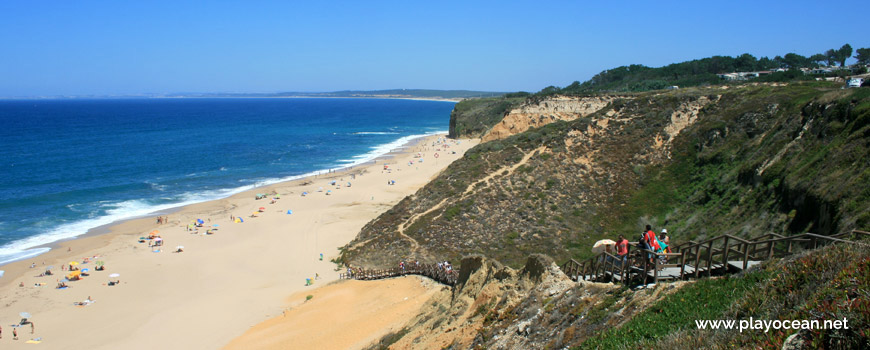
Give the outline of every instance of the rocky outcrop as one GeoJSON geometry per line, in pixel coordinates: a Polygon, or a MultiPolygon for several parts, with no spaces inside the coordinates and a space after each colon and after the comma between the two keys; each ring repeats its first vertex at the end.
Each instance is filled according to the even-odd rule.
{"type": "MultiPolygon", "coordinates": [[[[461,274],[457,285],[452,289],[445,288],[441,293],[430,300],[423,310],[405,329],[406,334],[399,340],[391,345],[390,349],[441,349],[451,346],[458,349],[472,348],[475,342],[479,342],[479,336],[482,330],[488,324],[529,298],[544,295],[555,295],[577,285],[561,272],[549,257],[541,255],[530,256],[524,268],[518,271],[505,266],[497,261],[477,255],[464,258],[461,262],[461,274]]],[[[531,329],[531,320],[523,329],[531,329]]]]}
{"type": "Polygon", "coordinates": [[[537,128],[560,120],[569,121],[590,115],[601,110],[618,97],[611,96],[573,97],[567,96],[554,96],[538,101],[529,101],[517,108],[510,110],[501,121],[492,127],[482,138],[482,142],[501,139],[523,132],[531,128],[537,128]]]}

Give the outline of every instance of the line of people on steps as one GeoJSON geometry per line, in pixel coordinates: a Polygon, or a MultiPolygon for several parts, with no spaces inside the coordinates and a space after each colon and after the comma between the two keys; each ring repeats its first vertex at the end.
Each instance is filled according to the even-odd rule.
{"type": "MultiPolygon", "coordinates": [[[[671,253],[669,238],[667,229],[662,229],[661,233],[657,236],[652,229],[651,225],[646,225],[646,229],[642,232],[637,245],[642,249],[661,254],[662,253],[671,253]]],[[[616,254],[622,262],[626,262],[628,257],[629,249],[629,242],[623,235],[619,235],[615,245],[616,250],[616,254]]],[[[654,263],[655,254],[649,253],[648,258],[651,263],[654,263]]]]}

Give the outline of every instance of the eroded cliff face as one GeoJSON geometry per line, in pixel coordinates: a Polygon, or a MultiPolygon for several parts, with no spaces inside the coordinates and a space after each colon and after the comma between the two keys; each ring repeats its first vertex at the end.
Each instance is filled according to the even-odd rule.
{"type": "MultiPolygon", "coordinates": [[[[461,262],[462,273],[456,287],[451,290],[446,288],[438,295],[432,298],[417,317],[409,323],[406,329],[407,334],[392,345],[390,349],[442,349],[452,346],[457,349],[469,349],[480,340],[480,335],[485,327],[530,297],[541,295],[556,295],[577,285],[563,274],[551,259],[540,254],[529,257],[523,269],[515,270],[505,266],[496,261],[480,256],[465,257],[461,262]]],[[[527,322],[525,328],[530,326],[531,322],[527,322]]]]}
{"type": "MultiPolygon", "coordinates": [[[[565,125],[547,125],[516,135],[523,140],[494,140],[479,146],[496,150],[467,156],[412,197],[407,198],[364,228],[356,240],[347,247],[344,257],[347,263],[366,266],[388,266],[401,257],[413,257],[426,261],[457,259],[466,254],[481,253],[517,267],[529,253],[547,252],[560,261],[577,253],[569,251],[568,247],[593,238],[588,232],[595,229],[594,214],[607,205],[617,205],[638,188],[641,175],[636,169],[667,162],[670,158],[675,137],[698,120],[700,111],[720,98],[716,95],[677,98],[657,96],[627,100],[608,96],[579,98],[555,97],[511,112],[513,120],[536,119],[545,112],[560,120],[571,120],[565,125]]],[[[526,123],[509,130],[515,133],[531,125],[526,123]]]]}
{"type": "Polygon", "coordinates": [[[587,116],[601,110],[618,97],[612,96],[576,97],[562,96],[553,96],[540,101],[529,101],[517,108],[510,110],[501,121],[492,127],[482,138],[482,142],[503,139],[530,129],[543,126],[559,120],[568,121],[587,116]]]}

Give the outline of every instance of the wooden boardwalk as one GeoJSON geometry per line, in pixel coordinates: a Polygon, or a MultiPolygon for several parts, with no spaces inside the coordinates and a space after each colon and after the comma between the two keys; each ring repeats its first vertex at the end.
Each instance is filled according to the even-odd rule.
{"type": "MultiPolygon", "coordinates": [[[[628,285],[644,285],[661,281],[685,280],[740,272],[760,264],[765,260],[790,255],[799,251],[834,243],[867,244],[854,241],[864,237],[870,237],[870,232],[854,230],[850,232],[829,236],[808,233],[791,236],[784,236],[773,233],[749,239],[744,239],[730,235],[723,235],[700,242],[689,241],[672,247],[672,253],[657,253],[642,249],[633,241],[629,246],[629,252],[624,258],[605,251],[581,263],[572,259],[561,265],[561,270],[574,281],[618,282],[628,285]]],[[[445,268],[436,264],[421,264],[409,263],[402,267],[387,269],[350,269],[339,277],[343,279],[373,280],[412,275],[425,276],[439,283],[451,286],[456,284],[460,270],[445,268]]]]}
{"type": "Polygon", "coordinates": [[[408,275],[418,275],[427,277],[439,283],[451,286],[455,285],[459,274],[458,271],[451,268],[445,268],[436,264],[421,264],[409,263],[403,267],[398,267],[387,269],[356,269],[348,268],[348,272],[340,274],[340,279],[374,280],[397,277],[408,275]]]}
{"type": "Polygon", "coordinates": [[[805,249],[814,249],[825,244],[838,243],[865,244],[854,242],[860,238],[870,236],[870,232],[854,230],[850,232],[829,236],[824,236],[811,233],[788,236],[769,234],[749,239],[744,239],[730,235],[723,235],[700,242],[689,241],[672,247],[672,253],[657,253],[642,249],[635,243],[630,244],[629,253],[624,257],[604,252],[581,263],[572,259],[560,266],[563,272],[576,281],[619,282],[632,285],[654,283],[665,280],[684,280],[740,272],[755,266],[768,259],[786,256],[805,249]]]}

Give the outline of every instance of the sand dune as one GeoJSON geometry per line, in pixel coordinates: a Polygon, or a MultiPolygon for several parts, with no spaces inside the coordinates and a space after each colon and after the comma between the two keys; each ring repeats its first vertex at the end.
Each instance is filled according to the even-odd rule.
{"type": "Polygon", "coordinates": [[[376,341],[389,332],[398,332],[407,321],[415,315],[429,298],[442,286],[430,280],[416,276],[374,281],[343,281],[309,292],[301,292],[291,297],[292,305],[284,315],[275,317],[252,328],[240,337],[233,340],[225,349],[231,350],[258,349],[352,349],[364,347],[376,341]],[[311,300],[305,301],[308,295],[312,296],[311,300]]]}

